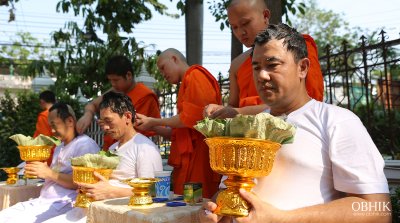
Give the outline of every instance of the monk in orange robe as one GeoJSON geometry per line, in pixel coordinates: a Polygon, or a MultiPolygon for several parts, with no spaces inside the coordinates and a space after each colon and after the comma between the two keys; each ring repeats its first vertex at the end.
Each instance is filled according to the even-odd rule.
{"type": "Polygon", "coordinates": [[[54,93],[48,90],[44,91],[39,94],[39,103],[40,107],[43,111],[39,113],[36,124],[36,129],[32,137],[36,137],[41,134],[48,136],[52,136],[52,130],[49,124],[48,119],[49,110],[54,103],[56,102],[56,98],[54,93]]]}
{"type": "MultiPolygon", "coordinates": [[[[126,56],[115,56],[110,58],[106,65],[106,74],[108,79],[111,83],[113,91],[126,93],[130,97],[137,112],[151,117],[160,118],[160,112],[159,103],[156,94],[142,83],[136,83],[134,79],[132,64],[126,56]]],[[[91,123],[95,115],[99,110],[99,105],[103,99],[101,95],[86,105],[84,115],[77,121],[77,130],[80,134],[84,133],[91,123]]],[[[116,141],[106,134],[103,140],[103,149],[106,150],[116,141]]],[[[147,136],[152,136],[156,133],[149,131],[139,131],[139,132],[147,136]]]]}
{"type": "MultiPolygon", "coordinates": [[[[230,69],[230,90],[228,106],[214,105],[211,104],[204,109],[204,115],[213,118],[230,118],[240,114],[257,114],[269,108],[260,100],[255,87],[252,70],[251,55],[251,49],[240,55],[232,61],[230,69]]],[[[233,32],[239,41],[247,47],[251,47],[254,42],[256,35],[261,31],[267,28],[269,22],[270,12],[263,0],[232,0],[227,9],[229,22],[233,32]]],[[[324,89],[323,84],[323,78],[318,59],[317,47],[311,36],[307,35],[303,35],[306,41],[308,52],[308,57],[310,60],[310,68],[306,80],[306,86],[309,96],[322,102],[324,89]]]]}
{"type": "Polygon", "coordinates": [[[180,84],[177,102],[177,106],[178,114],[170,118],[159,119],[147,117],[137,113],[137,121],[138,129],[147,130],[153,130],[162,136],[169,134],[161,131],[169,130],[165,128],[160,129],[161,126],[168,126],[172,128],[171,147],[168,164],[174,167],[172,177],[174,193],[179,194],[183,194],[183,186],[185,182],[201,182],[203,187],[203,196],[210,199],[217,192],[220,179],[220,175],[212,171],[209,161],[209,151],[208,147],[204,141],[204,136],[192,127],[203,118],[202,110],[205,105],[212,103],[217,104],[221,104],[221,96],[219,86],[217,80],[204,67],[197,65],[189,66],[185,58],[180,52],[175,49],[168,49],[159,56],[157,65],[164,78],[171,84],[180,84]]]}
{"type": "MultiPolygon", "coordinates": [[[[54,93],[51,91],[47,90],[42,92],[39,95],[39,103],[40,107],[43,111],[38,114],[38,116],[36,124],[36,129],[33,135],[34,138],[41,134],[44,135],[48,136],[52,136],[53,135],[52,130],[48,121],[48,118],[49,110],[54,103],[56,102],[56,98],[54,93]]],[[[50,165],[52,160],[53,155],[54,147],[53,147],[50,158],[47,161],[48,165],[50,165]]]]}

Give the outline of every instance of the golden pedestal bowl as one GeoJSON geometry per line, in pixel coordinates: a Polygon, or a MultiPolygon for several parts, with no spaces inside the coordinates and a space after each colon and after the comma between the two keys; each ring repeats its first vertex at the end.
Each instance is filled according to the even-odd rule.
{"type": "Polygon", "coordinates": [[[132,188],[133,195],[130,197],[129,206],[142,205],[152,204],[153,203],[152,198],[149,193],[150,187],[155,183],[159,181],[159,179],[155,178],[131,178],[133,179],[128,179],[120,181],[131,186],[133,189],[132,188]]]}
{"type": "MultiPolygon", "coordinates": [[[[93,184],[98,182],[99,180],[94,174],[94,172],[97,172],[108,180],[109,179],[111,175],[113,170],[111,169],[94,168],[88,167],[72,166],[73,172],[73,181],[76,183],[80,183],[93,184]]],[[[93,199],[90,198],[86,196],[86,192],[84,189],[80,189],[78,194],[76,198],[75,207],[85,208],[89,207],[93,199]]]]}
{"type": "MultiPolygon", "coordinates": [[[[50,158],[51,154],[51,150],[53,147],[53,145],[32,145],[28,146],[17,146],[20,152],[20,156],[22,160],[26,161],[28,163],[32,161],[39,161],[43,162],[48,160],[50,158]]],[[[28,178],[33,179],[37,178],[37,177],[33,175],[25,174],[25,177],[28,178]]]]}
{"type": "Polygon", "coordinates": [[[20,168],[16,167],[7,167],[5,168],[0,168],[0,169],[4,170],[7,174],[8,179],[7,177],[6,183],[7,185],[11,185],[16,183],[18,179],[17,176],[18,171],[19,173],[20,168]]]}
{"type": "Polygon", "coordinates": [[[272,169],[276,152],[281,146],[280,144],[267,140],[263,140],[248,138],[214,137],[205,140],[209,147],[210,161],[211,168],[216,172],[228,176],[228,180],[223,181],[228,188],[218,194],[216,202],[218,207],[214,213],[221,215],[239,217],[248,216],[250,207],[247,201],[242,198],[239,193],[239,189],[243,187],[246,191],[250,191],[255,184],[254,183],[253,178],[267,176],[272,169]]]}

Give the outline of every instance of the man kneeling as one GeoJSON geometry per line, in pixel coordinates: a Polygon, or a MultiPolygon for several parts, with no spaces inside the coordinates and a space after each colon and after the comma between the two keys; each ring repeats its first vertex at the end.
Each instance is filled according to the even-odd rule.
{"type": "MultiPolygon", "coordinates": [[[[130,186],[120,183],[120,180],[138,177],[154,177],[154,171],[162,171],[162,162],[160,153],[156,145],[149,139],[143,135],[136,132],[133,126],[135,122],[135,111],[132,103],[128,96],[110,91],[103,96],[103,100],[100,104],[100,119],[99,124],[106,133],[118,141],[109,148],[109,151],[119,156],[120,160],[119,164],[113,173],[109,181],[96,172],[95,175],[101,180],[95,184],[79,184],[79,186],[87,191],[87,196],[96,200],[101,200],[113,198],[132,196],[132,189],[130,186]]],[[[47,222],[86,222],[86,209],[75,208],[69,212],[47,222]]]]}

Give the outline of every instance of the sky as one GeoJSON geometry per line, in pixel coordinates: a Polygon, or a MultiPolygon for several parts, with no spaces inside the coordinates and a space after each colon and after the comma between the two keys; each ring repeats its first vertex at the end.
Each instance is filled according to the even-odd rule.
{"type": "MultiPolygon", "coordinates": [[[[16,21],[8,23],[8,7],[0,6],[0,45],[6,43],[10,43],[17,31],[29,32],[35,37],[45,44],[51,44],[49,33],[62,27],[66,21],[71,20],[77,21],[81,24],[82,18],[77,18],[70,14],[57,13],[55,9],[58,0],[20,0],[15,6],[16,21]]],[[[343,18],[350,23],[350,27],[358,26],[371,31],[384,27],[389,36],[389,39],[396,39],[400,37],[400,0],[354,0],[350,1],[346,0],[316,0],[319,7],[327,10],[331,10],[337,13],[341,13],[343,18]]],[[[184,18],[175,19],[153,13],[153,18],[138,25],[134,31],[133,36],[145,46],[148,54],[153,54],[156,49],[163,50],[172,47],[177,49],[185,53],[185,34],[184,18]]],[[[226,77],[227,76],[230,62],[230,41],[231,37],[230,30],[226,29],[222,31],[219,28],[219,22],[215,22],[214,18],[208,10],[208,1],[204,1],[206,4],[204,8],[204,15],[203,60],[203,66],[210,70],[215,76],[220,72],[226,77]]],[[[177,12],[175,5],[168,0],[160,0],[160,2],[166,4],[169,8],[171,12],[177,12]]]]}

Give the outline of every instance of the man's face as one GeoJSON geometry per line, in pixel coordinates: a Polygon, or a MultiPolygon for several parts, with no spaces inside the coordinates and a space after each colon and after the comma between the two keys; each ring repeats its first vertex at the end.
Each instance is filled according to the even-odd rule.
{"type": "Polygon", "coordinates": [[[130,124],[131,120],[126,114],[121,117],[120,117],[118,113],[112,112],[113,111],[109,108],[105,108],[100,110],[100,119],[99,123],[105,133],[109,135],[114,139],[118,140],[123,136],[125,135],[126,129],[130,127],[133,128],[130,124]]]}
{"type": "Polygon", "coordinates": [[[253,45],[256,35],[267,27],[269,22],[269,11],[265,11],[257,10],[253,8],[248,4],[243,2],[230,6],[227,11],[229,23],[234,34],[239,41],[247,47],[251,47],[253,45]]]}
{"type": "Polygon", "coordinates": [[[43,99],[39,99],[39,105],[42,110],[45,110],[46,108],[46,103],[43,99]]]}
{"type": "Polygon", "coordinates": [[[305,75],[301,68],[300,63],[295,62],[293,54],[286,49],[283,45],[283,39],[279,40],[274,39],[262,45],[256,45],[253,52],[253,59],[252,57],[254,79],[258,93],[264,102],[273,109],[275,107],[280,109],[292,101],[300,93],[299,88],[301,88],[301,78],[305,75]]]}
{"type": "Polygon", "coordinates": [[[123,93],[127,93],[132,83],[131,75],[130,73],[125,76],[125,77],[114,74],[107,74],[107,78],[111,84],[113,89],[118,92],[123,93]]]}
{"type": "Polygon", "coordinates": [[[51,127],[53,135],[62,141],[63,141],[70,131],[74,131],[74,119],[71,117],[67,118],[64,122],[57,114],[57,109],[53,110],[54,111],[49,112],[48,121],[51,127]]]}
{"type": "Polygon", "coordinates": [[[180,81],[178,67],[176,59],[177,58],[167,55],[160,57],[157,62],[157,66],[160,72],[167,82],[171,84],[178,84],[180,81]]]}

